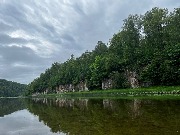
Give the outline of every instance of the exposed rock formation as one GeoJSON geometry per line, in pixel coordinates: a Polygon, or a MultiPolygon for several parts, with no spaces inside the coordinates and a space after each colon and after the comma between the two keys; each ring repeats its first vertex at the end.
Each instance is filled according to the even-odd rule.
{"type": "Polygon", "coordinates": [[[128,82],[129,81],[131,87],[134,88],[138,88],[139,86],[139,82],[137,78],[138,78],[138,76],[136,72],[134,71],[128,71],[127,69],[126,74],[128,78],[128,82]]]}
{"type": "Polygon", "coordinates": [[[111,89],[112,87],[112,79],[104,79],[102,82],[102,89],[111,89]]]}
{"type": "MultiPolygon", "coordinates": [[[[88,91],[88,89],[87,85],[85,81],[82,81],[76,85],[71,84],[61,85],[57,86],[55,89],[56,93],[72,92],[79,91],[88,91]]],[[[138,79],[137,80],[138,76],[137,73],[135,71],[131,71],[127,70],[125,74],[125,75],[127,78],[131,87],[134,88],[138,88],[140,85],[138,79]]],[[[102,81],[102,88],[103,90],[108,89],[114,88],[113,87],[113,79],[111,78],[107,78],[102,81]]],[[[50,89],[46,88],[43,93],[40,94],[46,94],[50,91],[48,90],[50,89]]],[[[150,85],[150,83],[142,83],[144,84],[140,84],[143,86],[150,85]]],[[[41,93],[34,93],[33,95],[35,95],[33,96],[37,95],[41,93]]]]}
{"type": "Polygon", "coordinates": [[[86,82],[81,81],[79,84],[75,85],[72,84],[60,85],[57,87],[56,88],[56,93],[70,92],[81,91],[88,91],[88,89],[86,83],[86,82]]]}
{"type": "Polygon", "coordinates": [[[82,81],[76,86],[77,90],[82,91],[88,91],[88,86],[87,88],[86,82],[82,81]]]}

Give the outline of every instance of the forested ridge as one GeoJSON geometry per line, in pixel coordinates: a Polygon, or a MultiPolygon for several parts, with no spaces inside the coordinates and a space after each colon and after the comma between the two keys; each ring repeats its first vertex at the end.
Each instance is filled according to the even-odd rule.
{"type": "Polygon", "coordinates": [[[0,97],[15,97],[25,95],[26,90],[26,86],[28,85],[17,83],[18,82],[8,81],[4,79],[0,79],[0,97]]]}
{"type": "Polygon", "coordinates": [[[36,92],[41,93],[45,91],[51,93],[57,92],[60,86],[66,86],[64,85],[74,86],[73,89],[78,90],[78,85],[83,82],[89,90],[98,89],[102,89],[102,82],[106,80],[112,80],[111,88],[124,88],[131,87],[128,77],[129,72],[135,74],[135,79],[138,80],[138,86],[142,86],[146,84],[153,86],[166,85],[180,85],[180,22],[180,8],[175,8],[174,11],[170,12],[166,9],[162,9],[156,7],[142,15],[131,15],[125,20],[121,29],[118,33],[114,34],[107,45],[101,41],[98,42],[94,50],[84,52],[80,57],[76,58],[72,55],[70,59],[69,59],[63,63],[56,62],[52,64],[52,67],[48,69],[37,78],[28,85],[29,94],[36,93],[36,92]]]}

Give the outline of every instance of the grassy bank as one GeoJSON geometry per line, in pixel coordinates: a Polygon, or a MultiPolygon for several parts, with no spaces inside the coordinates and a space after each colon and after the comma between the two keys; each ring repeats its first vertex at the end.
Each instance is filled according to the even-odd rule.
{"type": "Polygon", "coordinates": [[[161,86],[159,87],[153,87],[145,88],[127,89],[118,89],[102,90],[98,90],[83,92],[72,92],[56,94],[51,94],[39,95],[35,97],[43,97],[60,98],[130,98],[139,97],[143,98],[152,97],[156,98],[160,97],[175,98],[180,98],[180,86],[161,86]]]}

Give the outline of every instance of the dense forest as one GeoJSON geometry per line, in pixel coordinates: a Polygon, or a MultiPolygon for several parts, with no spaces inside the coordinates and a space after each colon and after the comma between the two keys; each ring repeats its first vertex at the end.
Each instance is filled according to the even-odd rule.
{"type": "Polygon", "coordinates": [[[84,52],[80,57],[76,58],[72,54],[70,59],[69,59],[63,63],[53,63],[51,68],[48,69],[32,82],[28,86],[29,94],[46,92],[50,93],[57,92],[57,90],[70,88],[77,92],[80,88],[80,84],[83,84],[83,86],[88,88],[88,90],[99,89],[103,89],[102,85],[103,81],[111,85],[106,88],[112,88],[116,89],[123,88],[132,87],[129,77],[133,77],[137,82],[136,86],[143,86],[176,85],[180,85],[180,22],[180,8],[175,8],[174,11],[170,12],[166,9],[162,9],[156,7],[147,12],[143,15],[131,15],[126,19],[125,19],[122,27],[118,33],[114,34],[107,44],[103,43],[102,41],[98,41],[97,45],[96,45],[94,50],[84,52]]]}
{"type": "Polygon", "coordinates": [[[8,81],[4,79],[0,79],[0,97],[15,97],[25,95],[26,90],[26,86],[28,85],[18,83],[16,82],[8,81]]]}

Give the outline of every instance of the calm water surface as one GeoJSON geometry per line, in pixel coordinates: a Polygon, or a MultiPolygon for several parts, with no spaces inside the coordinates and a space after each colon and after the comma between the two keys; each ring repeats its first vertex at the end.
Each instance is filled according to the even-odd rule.
{"type": "Polygon", "coordinates": [[[157,135],[180,135],[180,100],[142,100],[138,99],[128,100],[120,99],[116,100],[110,99],[0,99],[0,135],[67,135],[65,134],[72,135],[157,135]]]}

